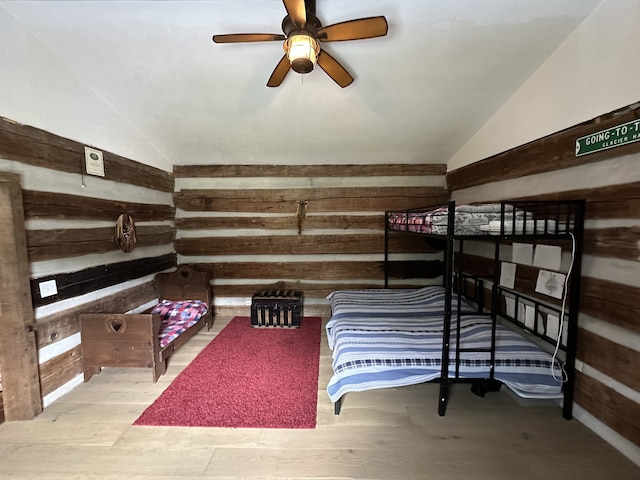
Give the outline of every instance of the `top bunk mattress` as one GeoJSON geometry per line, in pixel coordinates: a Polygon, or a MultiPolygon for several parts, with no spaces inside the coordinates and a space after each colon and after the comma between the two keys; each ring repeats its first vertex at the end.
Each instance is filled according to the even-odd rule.
{"type": "MultiPolygon", "coordinates": [[[[571,203],[542,203],[526,202],[521,205],[533,207],[544,205],[543,213],[535,213],[517,204],[503,204],[499,203],[477,204],[464,204],[455,206],[455,222],[453,235],[499,235],[504,230],[504,235],[538,235],[547,234],[554,235],[563,234],[574,225],[575,213],[565,207],[571,203]]],[[[428,210],[411,210],[387,213],[387,227],[392,230],[442,235],[448,235],[449,206],[428,210]]]]}

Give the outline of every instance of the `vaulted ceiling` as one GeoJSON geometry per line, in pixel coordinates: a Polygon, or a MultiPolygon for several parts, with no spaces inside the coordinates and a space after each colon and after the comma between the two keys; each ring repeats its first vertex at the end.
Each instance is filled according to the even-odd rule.
{"type": "Polygon", "coordinates": [[[227,33],[280,33],[285,10],[282,0],[138,1],[0,1],[0,54],[2,95],[12,95],[0,108],[1,115],[57,133],[88,141],[103,142],[100,146],[127,156],[130,144],[147,143],[158,153],[158,164],[202,164],[421,163],[446,163],[534,72],[595,8],[600,0],[316,0],[316,13],[324,25],[370,16],[384,15],[390,25],[387,37],[322,44],[354,77],[354,83],[343,90],[318,68],[306,76],[290,72],[279,88],[266,88],[267,80],[283,54],[281,42],[214,45],[211,35],[227,33]],[[99,100],[101,106],[81,115],[61,111],[80,100],[76,84],[99,100]],[[39,90],[50,88],[46,102],[30,100],[25,82],[37,83],[39,90]],[[60,82],[62,70],[74,82],[60,82]],[[50,60],[34,53],[35,44],[50,60]],[[113,127],[113,118],[119,118],[119,127],[113,127]],[[117,139],[130,139],[118,145],[117,139]]]}

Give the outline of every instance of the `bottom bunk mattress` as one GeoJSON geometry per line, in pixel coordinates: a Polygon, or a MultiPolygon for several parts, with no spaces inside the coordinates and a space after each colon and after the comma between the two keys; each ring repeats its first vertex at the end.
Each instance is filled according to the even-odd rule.
{"type": "MultiPolygon", "coordinates": [[[[332,365],[334,373],[328,384],[327,391],[332,401],[337,402],[345,393],[417,384],[441,378],[443,326],[443,315],[428,317],[396,308],[395,312],[377,316],[366,313],[358,314],[356,308],[347,314],[334,315],[327,325],[327,335],[332,338],[333,361],[332,365]]],[[[552,356],[518,332],[498,324],[496,331],[495,372],[494,377],[517,392],[539,395],[559,395],[562,390],[562,370],[552,356]]],[[[489,348],[491,341],[491,318],[485,315],[466,314],[461,317],[460,332],[461,357],[458,379],[490,378],[490,354],[486,352],[463,352],[467,348],[489,348]]],[[[452,327],[449,362],[449,378],[456,378],[456,335],[452,327]]]]}
{"type": "MultiPolygon", "coordinates": [[[[334,325],[343,329],[353,323],[359,328],[366,324],[367,329],[376,330],[390,328],[385,320],[393,320],[393,329],[421,327],[427,319],[441,319],[445,310],[445,289],[441,286],[425,286],[427,287],[404,289],[374,289],[342,290],[333,292],[327,296],[331,307],[332,316],[326,327],[327,336],[329,347],[333,349],[335,335],[334,325]]],[[[468,302],[464,297],[456,295],[452,303],[452,311],[455,316],[459,307],[462,313],[476,313],[477,308],[468,302]]]]}

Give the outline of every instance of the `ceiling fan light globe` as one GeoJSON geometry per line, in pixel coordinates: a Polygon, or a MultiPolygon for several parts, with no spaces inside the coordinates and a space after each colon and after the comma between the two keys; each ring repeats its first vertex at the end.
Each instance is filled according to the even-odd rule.
{"type": "Polygon", "coordinates": [[[320,45],[318,41],[309,35],[303,34],[291,35],[284,43],[284,49],[288,58],[291,63],[291,68],[298,73],[305,74],[312,71],[317,61],[317,57],[320,51],[320,45]]]}

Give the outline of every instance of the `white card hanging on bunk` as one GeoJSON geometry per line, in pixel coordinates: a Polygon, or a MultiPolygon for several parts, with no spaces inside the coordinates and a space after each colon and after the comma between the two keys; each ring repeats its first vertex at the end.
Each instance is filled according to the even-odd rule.
{"type": "Polygon", "coordinates": [[[514,289],[515,285],[516,269],[516,264],[512,263],[505,262],[501,262],[500,285],[506,288],[514,289]]]}
{"type": "Polygon", "coordinates": [[[515,318],[515,299],[509,297],[505,297],[506,316],[510,317],[515,318]]]}
{"type": "Polygon", "coordinates": [[[558,317],[554,315],[548,314],[547,317],[547,333],[546,331],[547,336],[553,339],[557,339],[559,334],[559,327],[560,323],[558,317]]]}
{"type": "Polygon", "coordinates": [[[558,299],[562,298],[566,276],[562,273],[540,270],[538,274],[535,291],[539,293],[553,297],[558,299]]]}
{"type": "Polygon", "coordinates": [[[552,270],[559,270],[561,267],[562,248],[558,246],[546,245],[536,245],[533,261],[533,265],[542,268],[552,270]]]}
{"type": "Polygon", "coordinates": [[[525,308],[525,319],[524,321],[525,327],[532,331],[536,330],[535,329],[535,307],[534,307],[530,305],[526,305],[525,308]]]}
{"type": "Polygon", "coordinates": [[[533,260],[533,244],[519,243],[514,242],[512,245],[512,262],[527,265],[531,265],[533,260]]]}
{"type": "Polygon", "coordinates": [[[504,296],[505,301],[506,313],[507,317],[516,318],[520,322],[524,322],[526,314],[526,306],[523,302],[519,302],[516,304],[515,298],[504,296]],[[517,307],[517,312],[515,311],[517,307]]]}

